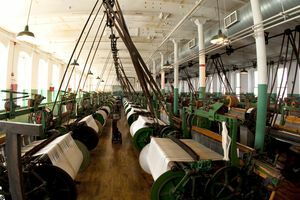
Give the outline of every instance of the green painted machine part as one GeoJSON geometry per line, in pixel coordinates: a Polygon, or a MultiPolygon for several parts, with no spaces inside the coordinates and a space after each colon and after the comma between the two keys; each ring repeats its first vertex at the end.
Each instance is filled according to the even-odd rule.
{"type": "Polygon", "coordinates": [[[103,125],[105,121],[105,120],[102,115],[98,113],[94,113],[93,115],[94,119],[96,119],[99,123],[100,121],[101,125],[103,125]]]}
{"type": "MultiPolygon", "coordinates": [[[[186,163],[176,162],[174,166],[177,166],[161,175],[154,183],[151,189],[151,200],[165,200],[190,199],[190,197],[196,197],[195,194],[205,187],[200,187],[197,183],[204,178],[203,174],[205,174],[212,169],[212,160],[201,160],[193,163],[186,163]]],[[[206,183],[206,180],[202,181],[206,183]]]]}
{"type": "Polygon", "coordinates": [[[128,123],[129,127],[131,126],[133,122],[137,120],[139,115],[137,113],[133,113],[135,114],[130,115],[128,119],[128,123]]]}
{"type": "Polygon", "coordinates": [[[79,149],[82,153],[83,157],[83,160],[79,170],[81,172],[85,170],[89,165],[91,161],[90,154],[89,150],[87,148],[83,143],[78,140],[74,140],[79,149]]]}
{"type": "Polygon", "coordinates": [[[170,115],[169,118],[169,124],[173,126],[174,124],[174,122],[172,118],[173,117],[173,113],[172,104],[170,103],[166,103],[166,107],[167,111],[170,115]]]}
{"type": "MultiPolygon", "coordinates": [[[[227,116],[219,114],[216,113],[223,107],[223,103],[221,103],[217,102],[209,106],[209,109],[204,108],[197,109],[192,113],[190,114],[194,114],[196,116],[209,119],[211,121],[224,122],[228,125],[229,129],[229,136],[231,137],[230,154],[230,161],[233,166],[238,166],[239,164],[239,160],[237,154],[237,144],[236,146],[237,135],[238,123],[237,119],[227,116]]],[[[192,112],[189,109],[188,112],[192,112]]]]}
{"type": "Polygon", "coordinates": [[[185,176],[185,172],[180,170],[179,171],[175,171],[169,170],[171,171],[168,171],[162,175],[156,180],[152,186],[151,191],[151,200],[176,200],[183,199],[182,197],[185,192],[185,187],[181,187],[179,188],[177,187],[181,181],[185,176]]]}
{"type": "Polygon", "coordinates": [[[150,137],[153,133],[153,128],[149,127],[144,127],[146,128],[142,128],[137,131],[134,135],[132,139],[134,147],[140,151],[145,146],[149,143],[150,143],[150,137]]]}

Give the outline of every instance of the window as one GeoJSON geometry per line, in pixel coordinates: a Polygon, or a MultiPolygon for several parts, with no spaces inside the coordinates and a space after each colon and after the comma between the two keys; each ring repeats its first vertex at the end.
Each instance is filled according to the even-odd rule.
{"type": "Polygon", "coordinates": [[[207,82],[206,91],[210,93],[213,93],[213,75],[211,75],[207,77],[207,82]]]}
{"type": "Polygon", "coordinates": [[[8,50],[6,46],[1,43],[0,44],[0,71],[1,69],[0,78],[0,85],[1,89],[6,89],[7,75],[6,76],[7,70],[8,65],[7,67],[8,62],[7,64],[8,56],[8,50]]]}
{"type": "Polygon", "coordinates": [[[47,96],[48,82],[48,64],[45,60],[41,59],[40,59],[38,67],[38,93],[39,93],[44,96],[47,96]]]}
{"type": "Polygon", "coordinates": [[[58,90],[60,85],[60,69],[58,65],[56,64],[53,65],[52,74],[52,80],[51,84],[54,88],[54,90],[58,90]]]}
{"type": "Polygon", "coordinates": [[[278,98],[283,97],[281,98],[287,97],[287,88],[285,86],[287,79],[287,69],[285,68],[280,68],[278,69],[277,78],[277,95],[280,97],[278,98]],[[281,83],[282,80],[282,85],[281,83]]]}
{"type": "Polygon", "coordinates": [[[236,76],[235,74],[236,78],[235,76],[236,80],[236,89],[235,87],[236,91],[236,94],[238,97],[239,98],[241,90],[240,77],[240,72],[236,72],[236,76]]]}
{"type": "MultiPolygon", "coordinates": [[[[8,56],[8,49],[4,44],[0,43],[0,72],[1,70],[0,77],[0,89],[8,89],[6,88],[7,86],[6,84],[7,80],[7,74],[8,62],[7,64],[8,56]]],[[[1,99],[5,99],[6,97],[6,93],[2,92],[0,92],[0,97],[1,99]]],[[[0,101],[0,109],[1,111],[4,107],[4,101],[0,101]]]]}
{"type": "MultiPolygon", "coordinates": [[[[18,88],[17,90],[21,92],[31,92],[31,82],[32,62],[32,58],[29,54],[22,51],[19,54],[18,60],[17,71],[17,80],[18,88]]],[[[20,98],[17,102],[18,105],[24,106],[26,105],[26,101],[24,101],[21,99],[20,98]]]]}

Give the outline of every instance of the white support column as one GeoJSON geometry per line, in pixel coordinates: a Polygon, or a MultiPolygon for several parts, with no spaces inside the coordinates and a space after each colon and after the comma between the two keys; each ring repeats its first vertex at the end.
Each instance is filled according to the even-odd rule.
{"type": "Polygon", "coordinates": [[[254,24],[254,33],[256,45],[257,64],[258,76],[258,91],[257,114],[256,124],[255,137],[255,148],[262,152],[264,147],[264,142],[266,127],[267,103],[267,68],[266,49],[264,31],[262,23],[263,20],[262,15],[260,8],[259,0],[250,0],[254,24]]]}
{"type": "Polygon", "coordinates": [[[177,62],[178,62],[178,41],[177,41],[174,39],[172,39],[172,41],[174,45],[174,65],[173,63],[174,69],[174,100],[173,107],[174,105],[173,112],[176,116],[178,113],[178,101],[179,97],[178,94],[179,78],[179,66],[177,62]]]}
{"type": "Polygon", "coordinates": [[[161,91],[164,95],[165,91],[165,72],[163,68],[164,62],[164,55],[161,51],[160,53],[161,57],[161,65],[160,69],[161,77],[161,91]]]}
{"type": "Polygon", "coordinates": [[[198,30],[198,37],[199,55],[199,90],[198,88],[199,94],[199,98],[204,98],[205,96],[206,77],[206,71],[205,52],[205,48],[204,31],[203,26],[206,21],[207,20],[201,19],[195,19],[194,22],[197,26],[198,30]]]}

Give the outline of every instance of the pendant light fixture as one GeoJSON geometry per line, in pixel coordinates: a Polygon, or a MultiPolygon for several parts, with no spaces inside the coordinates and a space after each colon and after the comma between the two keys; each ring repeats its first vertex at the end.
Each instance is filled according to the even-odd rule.
{"type": "Polygon", "coordinates": [[[25,25],[24,31],[22,31],[18,33],[16,39],[17,37],[17,40],[23,41],[31,43],[34,43],[35,41],[35,37],[34,33],[29,30],[29,26],[28,24],[31,11],[32,4],[32,0],[30,2],[29,10],[27,18],[26,27],[25,25]]]}
{"type": "Polygon", "coordinates": [[[78,66],[79,66],[79,64],[75,58],[74,61],[69,65],[78,66]]]}
{"type": "Polygon", "coordinates": [[[93,75],[93,73],[91,71],[90,69],[87,75],[93,75]]]}
{"type": "Polygon", "coordinates": [[[100,80],[100,77],[98,75],[96,79],[99,80],[100,80]]]}
{"type": "Polygon", "coordinates": [[[168,59],[167,62],[162,66],[165,68],[171,68],[173,66],[169,63],[168,59]]]}
{"type": "Polygon", "coordinates": [[[217,7],[218,21],[219,27],[218,34],[212,37],[213,38],[209,41],[213,44],[221,45],[224,44],[228,44],[228,40],[226,35],[222,33],[220,19],[219,1],[220,0],[217,0],[217,7]]]}
{"type": "Polygon", "coordinates": [[[247,75],[248,73],[248,72],[245,68],[241,70],[240,73],[242,75],[247,75]]]}

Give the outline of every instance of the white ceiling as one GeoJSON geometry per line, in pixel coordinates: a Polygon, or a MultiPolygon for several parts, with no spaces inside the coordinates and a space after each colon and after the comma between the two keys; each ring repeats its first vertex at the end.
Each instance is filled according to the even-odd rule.
{"type": "MultiPolygon", "coordinates": [[[[33,0],[32,9],[29,21],[30,30],[34,33],[37,39],[38,46],[42,49],[53,54],[57,57],[67,62],[69,59],[78,37],[89,14],[96,0],[33,0]]],[[[119,0],[126,21],[134,42],[145,61],[147,60],[163,39],[190,10],[195,4],[196,0],[119,0]]],[[[23,29],[25,24],[30,2],[30,0],[0,0],[1,5],[0,12],[0,27],[16,34],[23,29]]],[[[207,19],[204,29],[206,30],[210,29],[218,23],[216,4],[216,0],[206,0],[193,15],[195,17],[201,17],[207,19]]],[[[110,40],[108,39],[109,33],[106,33],[100,45],[92,70],[95,76],[101,72],[110,50],[110,40]]],[[[196,25],[188,19],[172,36],[187,41],[197,36],[197,32],[196,25]]],[[[239,8],[249,2],[248,0],[219,0],[222,18],[228,13],[239,8]]],[[[135,75],[128,52],[120,38],[118,44],[120,58],[129,77],[135,75]]],[[[79,62],[82,66],[90,49],[97,26],[95,27],[89,37],[85,46],[79,62]]],[[[169,42],[161,48],[170,52],[172,48],[171,42],[169,42]]],[[[99,25],[102,14],[97,19],[99,25]]],[[[158,53],[155,57],[159,57],[158,53]]]]}

